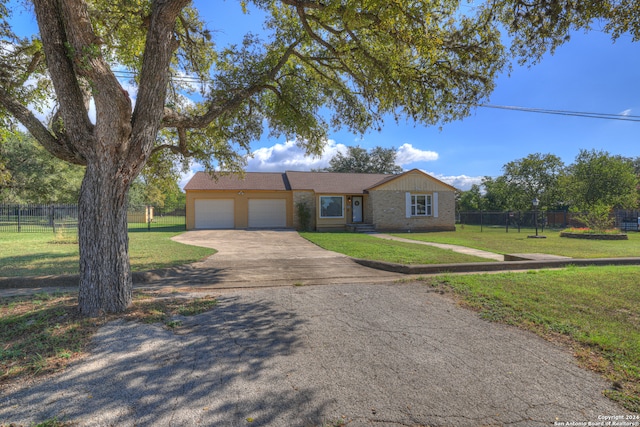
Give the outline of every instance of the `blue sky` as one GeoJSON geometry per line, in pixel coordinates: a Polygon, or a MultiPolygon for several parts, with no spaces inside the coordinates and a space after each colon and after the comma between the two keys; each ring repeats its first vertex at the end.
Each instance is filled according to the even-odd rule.
{"type": "MultiPolygon", "coordinates": [[[[594,149],[631,157],[640,156],[639,142],[640,122],[595,119],[478,108],[466,119],[444,125],[442,129],[407,123],[396,124],[392,119],[388,121],[381,132],[370,132],[361,137],[343,131],[331,133],[324,155],[320,158],[307,158],[294,144],[283,139],[264,139],[252,144],[254,157],[249,160],[248,171],[265,171],[303,170],[326,166],[333,155],[347,146],[358,145],[368,149],[378,146],[399,148],[398,159],[405,169],[419,168],[464,190],[484,176],[499,176],[504,164],[536,152],[557,154],[567,164],[572,163],[580,149],[594,149]]],[[[570,42],[560,47],[553,56],[548,55],[538,64],[530,67],[514,65],[510,74],[505,73],[498,78],[496,89],[489,99],[489,104],[558,110],[635,115],[640,115],[640,64],[639,45],[624,35],[614,43],[608,35],[597,31],[574,33],[570,42]]],[[[242,14],[239,1],[194,1],[219,45],[239,40],[246,31],[260,32],[261,20],[258,13],[242,14]]],[[[22,15],[23,26],[30,27],[33,22],[31,17],[22,15]]],[[[194,164],[194,171],[200,168],[194,164]]]]}
{"type": "MultiPolygon", "coordinates": [[[[368,149],[378,146],[399,148],[398,158],[405,169],[419,168],[462,189],[467,189],[483,177],[500,175],[504,164],[536,152],[556,154],[568,165],[573,162],[580,149],[595,149],[632,157],[640,156],[640,122],[631,122],[563,116],[482,108],[477,108],[472,115],[461,121],[446,124],[442,128],[387,121],[381,132],[373,131],[361,137],[345,131],[332,133],[324,156],[320,159],[305,158],[295,144],[282,140],[264,139],[253,144],[254,158],[249,161],[248,171],[278,171],[324,167],[333,154],[344,146],[358,145],[368,149]]],[[[575,32],[570,42],[557,49],[554,55],[548,55],[538,64],[530,67],[514,65],[510,73],[504,73],[498,78],[496,89],[489,99],[490,104],[546,109],[617,114],[640,115],[640,65],[639,44],[631,42],[631,37],[624,35],[614,43],[608,35],[598,31],[587,33],[575,32]]],[[[258,14],[243,15],[236,2],[224,2],[221,9],[207,1],[195,1],[211,29],[221,29],[216,34],[217,42],[239,39],[247,28],[258,32],[261,24],[258,14]]]]}

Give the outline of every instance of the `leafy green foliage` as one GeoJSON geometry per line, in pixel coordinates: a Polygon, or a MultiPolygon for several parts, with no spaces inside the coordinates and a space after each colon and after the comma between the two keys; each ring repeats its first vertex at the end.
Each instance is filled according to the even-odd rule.
{"type": "MultiPolygon", "coordinates": [[[[311,154],[319,153],[330,128],[345,127],[358,133],[380,126],[384,116],[389,114],[398,119],[405,117],[428,124],[442,123],[464,117],[478,100],[493,89],[493,77],[504,65],[498,32],[486,23],[464,18],[456,20],[457,2],[440,1],[437,6],[428,2],[368,2],[364,4],[332,1],[321,3],[247,1],[248,6],[260,8],[268,17],[265,25],[267,33],[263,38],[248,33],[241,44],[227,46],[217,51],[211,69],[213,85],[206,102],[233,106],[215,118],[211,125],[187,128],[188,152],[206,164],[213,155],[222,169],[233,170],[243,165],[242,158],[235,155],[240,151],[248,152],[250,142],[260,137],[266,122],[271,136],[284,136],[298,141],[311,154]],[[233,98],[232,94],[242,94],[244,99],[233,98]]],[[[174,105],[177,113],[189,116],[206,114],[211,108],[178,104],[174,105]]]]}
{"type": "Polygon", "coordinates": [[[620,156],[611,155],[607,152],[592,150],[581,150],[574,163],[569,169],[568,191],[573,207],[578,210],[590,210],[603,205],[610,207],[631,208],[636,206],[638,199],[637,189],[639,182],[631,160],[620,156]]]}
{"type": "Polygon", "coordinates": [[[310,208],[306,202],[297,202],[296,205],[296,213],[298,218],[300,230],[303,231],[309,231],[311,226],[311,218],[312,214],[310,208]]]}
{"type": "Polygon", "coordinates": [[[5,172],[0,166],[0,202],[7,203],[37,203],[41,204],[58,203],[77,203],[83,174],[85,168],[67,163],[52,156],[29,135],[16,132],[0,143],[0,165],[5,164],[5,172]]]}
{"type": "Polygon", "coordinates": [[[507,163],[503,166],[504,174],[496,178],[488,177],[483,178],[484,193],[476,186],[460,195],[459,209],[472,211],[483,209],[488,211],[527,210],[532,209],[532,200],[537,197],[540,201],[539,209],[550,209],[569,206],[574,212],[584,212],[586,221],[598,225],[599,229],[609,223],[608,212],[613,208],[632,208],[637,207],[639,178],[637,174],[637,161],[605,152],[593,150],[581,150],[574,163],[566,168],[560,158],[552,154],[531,154],[524,158],[507,163]]]}
{"type": "Polygon", "coordinates": [[[332,172],[362,173],[396,174],[402,172],[402,167],[395,164],[396,154],[395,148],[385,148],[378,146],[374,148],[369,152],[365,149],[357,146],[355,147],[348,147],[348,152],[345,154],[338,152],[330,161],[330,165],[324,170],[332,172]]]}
{"type": "Polygon", "coordinates": [[[624,34],[631,34],[634,41],[640,40],[640,16],[637,2],[628,0],[520,0],[489,0],[483,7],[483,13],[486,19],[500,21],[505,25],[512,40],[511,52],[523,63],[540,61],[545,53],[549,51],[553,54],[557,47],[569,41],[571,32],[580,29],[588,31],[593,29],[611,34],[613,41],[624,34]]]}
{"type": "Polygon", "coordinates": [[[470,190],[457,194],[458,199],[457,204],[457,210],[462,212],[471,211],[480,211],[482,206],[483,198],[479,184],[473,184],[470,190]]]}
{"type": "Polygon", "coordinates": [[[614,226],[615,221],[611,214],[611,206],[601,202],[590,206],[587,211],[577,213],[576,219],[584,224],[588,229],[599,233],[603,233],[614,226]]]}
{"type": "Polygon", "coordinates": [[[489,211],[502,211],[509,210],[513,203],[513,195],[509,185],[505,176],[500,176],[495,179],[491,177],[484,177],[482,180],[482,185],[485,189],[485,193],[481,201],[480,206],[483,209],[489,211]]]}
{"type": "Polygon", "coordinates": [[[564,174],[564,164],[560,158],[552,154],[545,154],[535,153],[521,159],[510,162],[503,166],[505,180],[508,184],[512,202],[510,209],[515,210],[525,210],[530,208],[535,197],[541,201],[538,209],[544,209],[557,205],[560,199],[559,179],[564,174]]]}
{"type": "Polygon", "coordinates": [[[182,170],[176,162],[176,158],[168,151],[157,151],[152,154],[150,160],[140,174],[132,184],[129,193],[129,206],[136,206],[150,205],[161,208],[166,207],[177,207],[184,208],[186,201],[186,196],[179,187],[178,182],[180,178],[180,171],[182,170]]]}

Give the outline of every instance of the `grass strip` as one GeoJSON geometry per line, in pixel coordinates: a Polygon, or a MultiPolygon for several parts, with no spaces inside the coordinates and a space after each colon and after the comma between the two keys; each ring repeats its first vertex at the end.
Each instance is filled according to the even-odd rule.
{"type": "MultiPolygon", "coordinates": [[[[46,233],[12,233],[0,233],[0,245],[2,252],[0,259],[0,277],[20,277],[71,274],[77,274],[79,269],[79,257],[77,240],[74,235],[46,233]]],[[[212,249],[193,246],[175,242],[170,238],[182,233],[175,231],[129,231],[129,248],[132,271],[142,271],[192,263],[200,260],[214,253],[212,249]]]]}
{"type": "Polygon", "coordinates": [[[508,234],[505,227],[483,227],[470,225],[457,225],[457,231],[430,233],[399,233],[392,234],[395,236],[429,242],[453,244],[502,254],[517,253],[541,253],[579,258],[637,257],[640,253],[640,233],[634,232],[627,233],[629,240],[613,241],[575,239],[560,237],[560,230],[547,230],[539,233],[547,237],[543,239],[531,239],[526,236],[536,233],[530,229],[523,229],[519,232],[515,228],[510,228],[508,234]]]}
{"type": "Polygon", "coordinates": [[[483,262],[490,262],[491,260],[486,259],[425,245],[386,240],[363,234],[339,232],[316,233],[312,232],[299,233],[304,238],[325,249],[357,258],[403,264],[437,264],[483,262]]]}
{"type": "Polygon", "coordinates": [[[475,275],[448,275],[423,279],[432,286],[454,292],[462,299],[463,304],[479,311],[483,318],[525,328],[553,341],[560,341],[571,346],[581,365],[604,375],[613,386],[603,393],[632,411],[640,412],[640,310],[640,289],[638,282],[640,267],[581,267],[562,270],[475,275]]]}

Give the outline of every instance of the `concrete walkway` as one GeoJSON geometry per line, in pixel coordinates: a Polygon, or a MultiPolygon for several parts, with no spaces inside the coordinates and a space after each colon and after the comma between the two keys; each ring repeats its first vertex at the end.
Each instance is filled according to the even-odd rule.
{"type": "Polygon", "coordinates": [[[456,245],[439,243],[421,241],[419,240],[407,239],[380,233],[368,233],[372,236],[387,240],[391,240],[415,244],[427,245],[460,253],[493,260],[496,261],[504,261],[504,255],[486,251],[456,245]]]}

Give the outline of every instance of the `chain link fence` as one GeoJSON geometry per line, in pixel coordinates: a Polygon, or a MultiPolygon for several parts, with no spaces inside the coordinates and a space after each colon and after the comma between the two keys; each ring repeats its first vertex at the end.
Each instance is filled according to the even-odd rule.
{"type": "MultiPolygon", "coordinates": [[[[54,232],[77,231],[78,221],[78,205],[34,205],[0,204],[0,232],[54,232]]],[[[154,230],[173,231],[182,231],[186,229],[186,222],[185,205],[172,207],[138,206],[129,206],[127,215],[129,230],[134,231],[154,230]]]]}
{"type": "MultiPolygon", "coordinates": [[[[584,225],[578,218],[578,214],[567,211],[553,211],[541,210],[539,211],[512,211],[502,212],[480,211],[458,212],[456,222],[461,225],[477,225],[495,228],[502,227],[506,230],[525,228],[529,229],[537,227],[543,230],[546,228],[557,229],[562,229],[570,227],[584,227],[584,225]]],[[[640,211],[636,210],[614,210],[611,215],[614,220],[614,227],[626,231],[640,231],[640,211]]]]}

